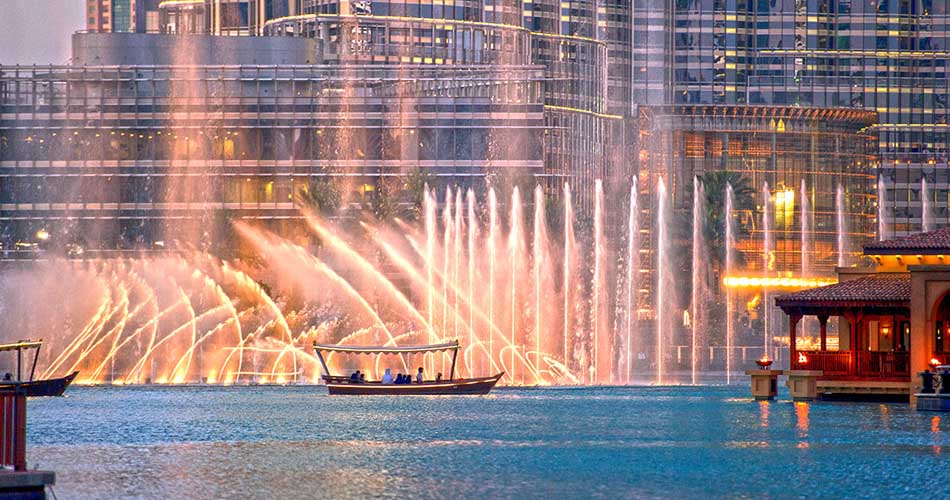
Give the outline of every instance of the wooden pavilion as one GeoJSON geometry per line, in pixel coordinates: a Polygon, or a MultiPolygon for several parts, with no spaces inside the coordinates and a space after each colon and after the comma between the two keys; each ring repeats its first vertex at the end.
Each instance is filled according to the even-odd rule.
{"type": "Polygon", "coordinates": [[[824,398],[886,399],[907,400],[919,390],[920,382],[916,375],[932,364],[950,362],[950,227],[900,238],[872,243],[863,248],[869,265],[862,268],[838,268],[838,284],[806,290],[776,297],[776,305],[789,316],[790,372],[817,373],[817,394],[824,398]],[[808,315],[817,318],[820,330],[816,348],[798,349],[797,330],[802,319],[808,315]],[[835,349],[828,348],[827,329],[828,321],[837,321],[839,339],[835,349]]]}

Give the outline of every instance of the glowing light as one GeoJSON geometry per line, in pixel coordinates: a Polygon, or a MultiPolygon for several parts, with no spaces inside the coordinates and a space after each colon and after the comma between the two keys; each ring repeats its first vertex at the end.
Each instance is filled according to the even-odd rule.
{"type": "Polygon", "coordinates": [[[799,352],[798,355],[798,363],[803,365],[808,363],[808,358],[803,352],[799,352]]]}
{"type": "Polygon", "coordinates": [[[837,283],[837,278],[814,278],[792,277],[761,277],[739,276],[727,276],[723,278],[723,285],[727,288],[765,288],[769,289],[776,288],[795,289],[812,288],[830,285],[837,283]]]}
{"type": "Polygon", "coordinates": [[[761,296],[757,293],[751,300],[747,301],[747,310],[751,312],[756,310],[759,305],[760,305],[761,301],[761,296]]]}
{"type": "Polygon", "coordinates": [[[50,236],[50,233],[45,229],[41,229],[36,232],[36,238],[42,241],[44,241],[49,240],[50,236]]]}

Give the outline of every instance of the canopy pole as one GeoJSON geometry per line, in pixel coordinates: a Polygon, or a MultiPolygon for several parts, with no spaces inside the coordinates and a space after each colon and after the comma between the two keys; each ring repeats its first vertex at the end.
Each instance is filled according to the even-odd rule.
{"type": "Polygon", "coordinates": [[[454,378],[454,374],[458,352],[458,347],[456,347],[453,351],[452,364],[451,364],[449,380],[452,381],[454,378]]]}
{"type": "Polygon", "coordinates": [[[33,381],[36,367],[38,359],[40,349],[39,347],[35,349],[35,351],[33,363],[31,369],[29,381],[33,381]]]}
{"type": "Polygon", "coordinates": [[[331,376],[329,370],[325,361],[320,351],[321,350],[315,349],[315,352],[321,364],[324,371],[325,376],[329,377],[331,376]]]}

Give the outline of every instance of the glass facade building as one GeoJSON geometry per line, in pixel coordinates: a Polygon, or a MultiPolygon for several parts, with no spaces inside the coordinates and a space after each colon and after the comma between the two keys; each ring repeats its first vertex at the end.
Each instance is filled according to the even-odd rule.
{"type": "Polygon", "coordinates": [[[392,66],[349,68],[322,65],[233,67],[206,65],[199,69],[164,66],[124,68],[106,67],[3,68],[0,77],[0,241],[8,258],[21,249],[30,256],[36,233],[42,228],[70,248],[89,253],[150,249],[159,242],[192,241],[221,214],[274,221],[299,217],[299,194],[319,178],[332,177],[346,188],[344,200],[357,200],[383,183],[423,168],[436,176],[450,176],[461,186],[475,186],[491,169],[519,169],[531,176],[544,170],[543,142],[546,123],[542,94],[542,72],[531,66],[505,66],[504,75],[485,67],[403,68],[392,66]],[[505,137],[503,146],[495,138],[505,137]]]}
{"type": "Polygon", "coordinates": [[[647,0],[634,2],[634,102],[644,104],[659,102],[693,104],[766,105],[863,109],[876,112],[879,120],[868,129],[877,138],[880,160],[879,174],[884,182],[884,224],[890,235],[901,235],[922,230],[924,205],[932,207],[929,216],[934,227],[949,223],[950,167],[947,100],[950,87],[946,66],[950,48],[950,4],[936,0],[882,0],[871,2],[848,0],[647,0]],[[929,186],[926,192],[921,188],[924,178],[929,186]]]}

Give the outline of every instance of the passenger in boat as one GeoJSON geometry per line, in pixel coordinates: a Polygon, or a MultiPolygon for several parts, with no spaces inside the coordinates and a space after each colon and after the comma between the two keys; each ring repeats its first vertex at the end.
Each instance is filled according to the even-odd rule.
{"type": "Polygon", "coordinates": [[[419,384],[423,383],[424,379],[424,372],[422,367],[419,367],[416,377],[416,383],[420,383],[419,384]]]}
{"type": "Polygon", "coordinates": [[[398,373],[397,376],[395,383],[400,385],[404,383],[404,376],[400,373],[398,373]]]}
{"type": "Polygon", "coordinates": [[[441,382],[442,380],[442,374],[443,373],[439,372],[436,377],[436,382],[441,382]]]}
{"type": "Polygon", "coordinates": [[[381,382],[383,384],[393,384],[394,382],[393,377],[391,371],[391,369],[387,368],[386,368],[383,376],[381,382]]]}
{"type": "Polygon", "coordinates": [[[365,377],[365,373],[360,373],[359,378],[359,383],[365,383],[366,381],[365,377]]]}
{"type": "Polygon", "coordinates": [[[6,372],[3,377],[3,381],[7,382],[12,381],[12,373],[8,372],[6,372]]]}
{"type": "Polygon", "coordinates": [[[360,376],[360,372],[361,371],[357,370],[351,374],[350,378],[350,382],[353,383],[358,383],[359,381],[360,376]]]}

